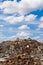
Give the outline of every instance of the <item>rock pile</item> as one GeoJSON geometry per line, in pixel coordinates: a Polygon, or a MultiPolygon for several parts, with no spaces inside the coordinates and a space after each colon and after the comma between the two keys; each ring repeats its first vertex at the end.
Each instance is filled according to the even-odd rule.
{"type": "Polygon", "coordinates": [[[0,61],[0,65],[43,65],[41,64],[41,61],[43,61],[43,58],[40,58],[43,57],[43,53],[42,52],[43,52],[43,44],[35,40],[33,40],[29,38],[29,39],[23,39],[23,40],[17,39],[16,41],[5,41],[5,42],[3,42],[0,44],[0,58],[4,58],[5,60],[3,61],[2,60],[0,61]],[[42,60],[41,60],[42,59],[42,60]]]}

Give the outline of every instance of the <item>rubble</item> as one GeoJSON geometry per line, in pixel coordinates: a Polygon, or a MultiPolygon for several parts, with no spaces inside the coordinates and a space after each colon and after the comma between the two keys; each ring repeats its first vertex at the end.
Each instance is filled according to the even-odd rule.
{"type": "Polygon", "coordinates": [[[1,43],[0,44],[0,65],[43,65],[43,44],[35,40],[33,40],[29,38],[30,39],[21,39],[23,40],[18,39],[14,41],[5,41],[1,43]]]}

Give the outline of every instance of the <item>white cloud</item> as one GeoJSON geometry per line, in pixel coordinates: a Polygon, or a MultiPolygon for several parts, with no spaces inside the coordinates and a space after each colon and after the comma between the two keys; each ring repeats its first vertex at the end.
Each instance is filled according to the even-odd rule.
{"type": "Polygon", "coordinates": [[[32,11],[36,10],[40,9],[38,10],[43,9],[43,0],[21,0],[20,5],[19,3],[20,12],[21,14],[25,14],[32,11]],[[21,7],[21,5],[22,5],[22,6],[21,7]]]}
{"type": "Polygon", "coordinates": [[[18,9],[18,3],[15,1],[11,2],[13,1],[4,1],[4,2],[0,4],[0,8],[3,9],[3,13],[8,13],[6,14],[11,13],[19,12],[18,11],[19,7],[18,9]]]}
{"type": "Polygon", "coordinates": [[[42,28],[43,28],[43,23],[40,23],[38,27],[39,29],[42,28]]]}
{"type": "Polygon", "coordinates": [[[36,20],[37,15],[31,14],[25,17],[25,21],[31,21],[29,22],[36,20]]]}
{"type": "Polygon", "coordinates": [[[14,17],[15,16],[10,16],[3,19],[5,20],[5,21],[11,24],[15,24],[21,22],[23,22],[24,18],[24,16],[14,17]]]}
{"type": "Polygon", "coordinates": [[[40,21],[42,21],[43,23],[43,15],[40,19],[40,21]]]}
{"type": "Polygon", "coordinates": [[[21,31],[23,32],[18,32],[16,36],[17,37],[22,39],[26,38],[29,38],[30,34],[30,33],[25,32],[21,31]]]}
{"type": "Polygon", "coordinates": [[[15,1],[5,1],[2,3],[0,3],[0,9],[4,10],[3,11],[3,13],[13,13],[17,12],[21,14],[25,14],[30,12],[33,11],[43,9],[43,0],[21,0],[18,4],[18,2],[14,0],[15,1]]]}
{"type": "Polygon", "coordinates": [[[16,2],[10,2],[12,3],[7,3],[7,5],[5,6],[7,6],[4,10],[3,12],[6,13],[13,13],[18,12],[19,8],[18,7],[18,3],[16,2]]]}
{"type": "Polygon", "coordinates": [[[43,16],[41,16],[38,21],[39,22],[38,27],[36,30],[38,31],[42,29],[43,29],[43,16]]]}
{"type": "MultiPolygon", "coordinates": [[[[36,19],[37,15],[31,14],[24,17],[24,14],[38,9],[43,8],[42,5],[43,7],[43,0],[21,0],[19,3],[15,0],[13,1],[4,1],[4,2],[0,4],[0,9],[4,11],[2,12],[8,14],[8,13],[12,13],[16,14],[14,13],[23,14],[23,15],[17,17],[13,16],[3,17],[5,16],[2,17],[1,15],[0,19],[4,20],[9,23],[11,24],[15,24],[19,22],[26,22],[24,21],[31,23],[35,24],[33,23],[37,24],[33,21],[36,21],[36,19]],[[36,6],[36,4],[37,4],[37,5],[36,6]]],[[[41,20],[43,20],[42,17],[41,20]]],[[[37,23],[38,23],[39,22],[37,22],[37,23]]]]}
{"type": "Polygon", "coordinates": [[[30,29],[27,25],[23,25],[17,28],[20,30],[29,30],[30,29]]]}
{"type": "Polygon", "coordinates": [[[36,19],[37,15],[31,14],[30,15],[24,16],[17,16],[19,17],[11,16],[6,17],[2,18],[1,16],[2,19],[11,24],[16,24],[20,22],[23,22],[27,24],[28,23],[33,24],[37,24],[39,22],[34,22],[38,19],[36,19]]]}

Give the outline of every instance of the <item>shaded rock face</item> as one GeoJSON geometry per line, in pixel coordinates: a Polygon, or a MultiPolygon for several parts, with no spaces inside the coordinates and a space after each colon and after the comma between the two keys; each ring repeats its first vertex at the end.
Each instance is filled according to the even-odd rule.
{"type": "Polygon", "coordinates": [[[43,44],[35,40],[33,40],[29,38],[29,39],[23,39],[23,40],[18,39],[18,40],[15,41],[6,41],[6,42],[3,42],[0,44],[0,59],[1,59],[1,61],[0,61],[0,65],[43,65],[41,64],[41,59],[43,60],[43,53],[42,52],[43,52],[43,44]],[[2,60],[4,58],[5,60],[2,60]],[[42,58],[41,57],[42,57],[42,58]]]}

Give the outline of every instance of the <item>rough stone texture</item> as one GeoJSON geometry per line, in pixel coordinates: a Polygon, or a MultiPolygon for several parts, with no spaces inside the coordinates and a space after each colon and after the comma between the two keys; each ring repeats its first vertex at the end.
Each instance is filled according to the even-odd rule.
{"type": "Polygon", "coordinates": [[[43,44],[35,40],[33,40],[29,38],[30,39],[24,39],[22,40],[18,39],[15,41],[5,41],[0,44],[0,58],[5,58],[7,60],[5,61],[0,61],[0,65],[43,65],[43,44]],[[41,59],[42,59],[42,60],[41,61],[41,59]]]}

